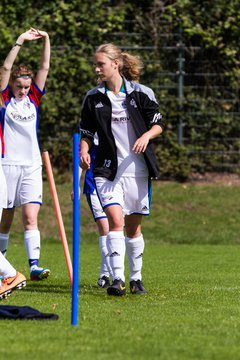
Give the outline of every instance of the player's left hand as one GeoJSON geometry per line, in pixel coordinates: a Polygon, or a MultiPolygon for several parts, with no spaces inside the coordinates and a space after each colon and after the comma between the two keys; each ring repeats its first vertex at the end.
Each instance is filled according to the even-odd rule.
{"type": "Polygon", "coordinates": [[[148,133],[144,133],[141,137],[136,140],[133,146],[132,150],[137,154],[139,154],[145,152],[146,149],[149,142],[150,138],[148,133]]]}

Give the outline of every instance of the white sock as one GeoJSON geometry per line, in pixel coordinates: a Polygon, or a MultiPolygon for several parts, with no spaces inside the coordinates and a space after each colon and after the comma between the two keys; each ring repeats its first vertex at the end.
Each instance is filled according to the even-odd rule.
{"type": "Polygon", "coordinates": [[[112,278],[113,282],[116,279],[120,279],[125,282],[124,268],[125,248],[124,234],[123,231],[110,231],[107,236],[107,246],[109,254],[110,260],[110,265],[113,273],[112,278]]]}
{"type": "Polygon", "coordinates": [[[25,231],[24,232],[24,240],[27,253],[29,261],[31,259],[39,259],[40,257],[40,234],[39,230],[27,230],[25,231]]]}
{"type": "Polygon", "coordinates": [[[10,233],[0,233],[0,252],[5,256],[6,256],[6,252],[7,250],[8,244],[10,233]]]}
{"type": "Polygon", "coordinates": [[[108,276],[112,275],[110,264],[110,260],[108,251],[106,243],[107,236],[99,236],[99,244],[101,257],[100,272],[100,278],[104,276],[110,277],[108,276]]]}
{"type": "Polygon", "coordinates": [[[14,268],[8,261],[0,251],[0,273],[3,278],[5,278],[14,277],[16,274],[16,270],[14,268]]]}
{"type": "Polygon", "coordinates": [[[130,271],[130,281],[135,280],[135,281],[143,279],[142,278],[141,274],[142,264],[142,257],[144,249],[144,240],[142,234],[141,236],[134,238],[125,237],[126,248],[128,256],[129,267],[130,271]]]}

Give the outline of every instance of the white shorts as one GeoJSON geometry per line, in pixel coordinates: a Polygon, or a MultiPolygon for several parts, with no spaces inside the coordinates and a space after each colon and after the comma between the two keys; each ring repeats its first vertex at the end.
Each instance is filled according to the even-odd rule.
{"type": "Polygon", "coordinates": [[[86,197],[90,208],[94,219],[95,221],[102,218],[107,218],[107,217],[102,207],[98,196],[96,192],[96,190],[93,190],[95,191],[91,194],[86,194],[86,197]]]}
{"type": "Polygon", "coordinates": [[[3,171],[4,171],[7,184],[8,195],[8,199],[7,208],[12,208],[16,206],[20,206],[29,203],[33,203],[42,204],[42,165],[30,166],[7,165],[3,165],[3,171]]]}
{"type": "Polygon", "coordinates": [[[101,203],[104,210],[107,206],[115,205],[119,205],[122,207],[124,215],[138,214],[145,215],[149,215],[150,211],[151,197],[151,181],[149,178],[141,177],[116,177],[114,181],[110,181],[105,178],[100,177],[96,177],[95,180],[97,192],[101,203]]]}

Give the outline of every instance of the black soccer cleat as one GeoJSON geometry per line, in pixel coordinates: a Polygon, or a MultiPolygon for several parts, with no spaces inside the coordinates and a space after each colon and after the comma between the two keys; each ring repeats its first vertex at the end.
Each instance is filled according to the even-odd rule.
{"type": "Polygon", "coordinates": [[[115,279],[112,284],[107,289],[107,291],[108,295],[121,296],[125,295],[126,294],[126,290],[125,283],[120,279],[115,279]]]}
{"type": "Polygon", "coordinates": [[[98,287],[102,288],[106,288],[109,287],[110,283],[109,278],[107,276],[103,276],[99,278],[97,282],[98,287]]]}
{"type": "Polygon", "coordinates": [[[142,295],[147,294],[147,290],[145,289],[141,280],[136,280],[138,281],[132,280],[130,283],[130,290],[131,294],[133,294],[142,295]]]}

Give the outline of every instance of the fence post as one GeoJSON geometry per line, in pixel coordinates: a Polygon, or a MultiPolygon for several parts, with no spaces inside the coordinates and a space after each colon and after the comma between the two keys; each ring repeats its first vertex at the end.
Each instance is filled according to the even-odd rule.
{"type": "Polygon", "coordinates": [[[184,88],[184,73],[185,75],[184,68],[184,64],[185,60],[184,55],[185,46],[183,42],[182,41],[182,29],[180,25],[179,32],[179,42],[175,45],[178,49],[178,59],[177,57],[178,65],[178,69],[177,73],[178,81],[178,117],[179,115],[178,124],[178,144],[182,145],[183,143],[183,129],[185,125],[182,118],[183,114],[183,108],[184,88]]]}

